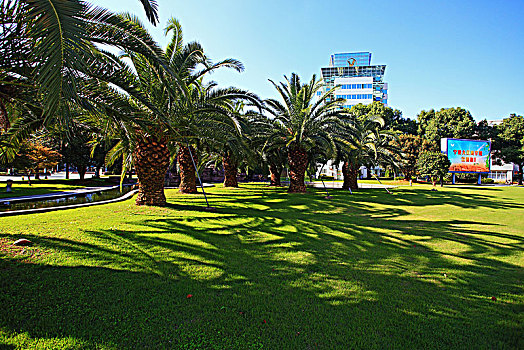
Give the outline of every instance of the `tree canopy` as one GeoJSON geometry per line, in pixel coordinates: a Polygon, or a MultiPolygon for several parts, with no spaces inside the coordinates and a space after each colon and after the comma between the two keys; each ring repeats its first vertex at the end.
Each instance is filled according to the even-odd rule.
{"type": "Polygon", "coordinates": [[[498,133],[497,142],[498,144],[495,150],[495,156],[507,163],[514,163],[519,165],[519,184],[522,184],[523,175],[522,174],[524,166],[524,117],[516,114],[511,114],[510,117],[503,120],[502,124],[497,126],[498,133]]]}
{"type": "Polygon", "coordinates": [[[421,111],[417,117],[419,122],[418,129],[418,133],[435,145],[437,151],[440,147],[440,138],[471,138],[474,134],[476,124],[470,112],[460,107],[454,108],[443,108],[438,111],[432,109],[428,111],[421,111]]]}
{"type": "Polygon", "coordinates": [[[448,172],[451,165],[451,163],[446,155],[442,153],[438,152],[425,152],[420,155],[417,161],[416,166],[419,173],[424,176],[430,176],[433,180],[437,177],[443,178],[448,172]]]}

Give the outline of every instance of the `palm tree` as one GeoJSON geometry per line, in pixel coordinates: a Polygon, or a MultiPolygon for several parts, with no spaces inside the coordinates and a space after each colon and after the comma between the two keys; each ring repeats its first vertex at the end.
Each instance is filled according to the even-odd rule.
{"type": "Polygon", "coordinates": [[[335,138],[341,131],[342,123],[340,117],[345,113],[341,108],[342,100],[335,100],[329,97],[333,89],[324,94],[316,95],[322,85],[322,81],[317,81],[315,74],[308,83],[302,84],[298,76],[294,72],[289,80],[286,76],[284,83],[277,84],[270,80],[281,96],[283,103],[273,99],[266,100],[266,109],[273,119],[275,127],[267,137],[276,145],[285,146],[287,150],[290,175],[290,184],[288,192],[306,192],[304,178],[308,160],[308,153],[315,147],[329,151],[334,152],[335,148],[335,138]],[[316,102],[314,96],[318,96],[316,102]]]}
{"type": "MultiPolygon", "coordinates": [[[[92,101],[87,101],[87,89],[97,85],[101,81],[124,87],[132,94],[137,93],[131,87],[126,86],[121,74],[113,69],[114,57],[106,51],[98,48],[96,44],[107,45],[140,53],[147,56],[159,66],[165,65],[159,58],[160,49],[148,34],[135,28],[128,19],[82,1],[76,0],[65,1],[59,0],[3,0],[0,4],[0,93],[0,129],[4,129],[4,135],[0,141],[2,161],[11,158],[21,141],[39,128],[60,122],[66,128],[72,124],[71,109],[79,106],[93,110],[95,106],[92,101]],[[18,119],[8,113],[14,110],[23,111],[18,119]]],[[[157,16],[157,1],[141,0],[149,18],[155,23],[157,16]]]]}
{"type": "Polygon", "coordinates": [[[339,149],[338,158],[344,161],[342,169],[344,180],[342,189],[358,189],[357,179],[360,165],[364,163],[376,165],[380,163],[396,166],[395,156],[398,152],[398,147],[396,147],[392,141],[397,137],[394,131],[381,129],[384,127],[384,120],[380,117],[369,115],[351,116],[345,126],[346,134],[338,143],[339,149]]]}
{"type": "Polygon", "coordinates": [[[196,148],[198,143],[202,142],[220,149],[226,174],[227,185],[235,185],[236,177],[232,172],[236,172],[238,159],[234,155],[242,146],[242,134],[240,120],[234,110],[235,101],[242,99],[257,100],[256,96],[240,89],[232,88],[218,89],[215,84],[208,84],[194,83],[190,94],[181,98],[179,109],[171,116],[170,123],[178,131],[177,142],[179,151],[178,162],[180,170],[181,182],[179,189],[181,193],[197,193],[194,164],[190,156],[196,157],[196,148]]]}
{"type": "MultiPolygon", "coordinates": [[[[206,56],[202,47],[196,42],[183,44],[182,30],[178,21],[171,18],[166,29],[166,34],[172,34],[170,41],[163,55],[167,68],[160,67],[143,55],[132,52],[125,52],[130,61],[130,66],[123,60],[118,61],[123,70],[136,73],[127,76],[129,85],[135,86],[144,99],[133,98],[139,109],[145,113],[148,126],[142,129],[134,129],[134,137],[126,136],[130,140],[129,145],[134,145],[133,159],[139,180],[139,194],[136,204],[165,205],[163,190],[164,177],[170,162],[170,152],[177,150],[181,179],[179,190],[184,193],[193,193],[197,192],[194,162],[197,163],[195,145],[203,139],[221,134],[223,129],[235,122],[231,117],[232,103],[238,99],[246,99],[257,100],[256,96],[235,88],[219,89],[215,83],[203,83],[203,77],[214,70],[224,67],[233,68],[240,72],[243,68],[241,63],[233,59],[227,59],[213,64],[206,56]]],[[[129,17],[136,27],[146,31],[137,20],[129,17]]]]}
{"type": "Polygon", "coordinates": [[[267,163],[269,167],[270,177],[270,186],[278,187],[282,186],[281,181],[281,175],[287,160],[287,153],[285,147],[279,147],[277,148],[270,148],[263,153],[263,158],[267,163]]]}

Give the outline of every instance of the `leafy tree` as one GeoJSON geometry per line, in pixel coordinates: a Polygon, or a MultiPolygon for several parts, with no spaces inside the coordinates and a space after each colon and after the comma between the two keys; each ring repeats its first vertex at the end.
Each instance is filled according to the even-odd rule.
{"type": "Polygon", "coordinates": [[[290,178],[290,185],[288,191],[301,193],[306,192],[304,179],[309,157],[308,153],[312,152],[314,148],[321,149],[334,154],[336,149],[334,140],[337,134],[342,132],[342,125],[340,116],[346,113],[340,108],[343,102],[340,98],[336,100],[328,98],[334,89],[321,95],[315,100],[315,95],[322,87],[321,81],[317,81],[315,74],[308,83],[302,83],[298,75],[293,72],[290,78],[285,77],[285,82],[277,84],[270,80],[282,99],[283,103],[273,99],[266,100],[266,109],[274,120],[274,129],[269,133],[268,137],[275,146],[281,146],[287,149],[290,178]]]}
{"type": "Polygon", "coordinates": [[[81,181],[84,180],[87,168],[93,164],[93,161],[91,157],[91,146],[89,145],[90,135],[86,130],[82,130],[78,128],[71,133],[70,133],[63,147],[63,154],[67,164],[71,164],[76,167],[81,181]]]}
{"type": "Polygon", "coordinates": [[[416,173],[416,167],[418,158],[421,151],[422,143],[422,138],[417,135],[404,134],[399,136],[398,141],[401,151],[399,158],[400,167],[406,179],[411,179],[416,173]]]}
{"type": "Polygon", "coordinates": [[[361,104],[354,105],[351,109],[351,113],[357,117],[361,117],[367,115],[371,115],[379,117],[384,121],[384,129],[388,129],[401,131],[403,133],[416,133],[416,122],[409,119],[404,119],[400,110],[386,106],[381,102],[375,101],[372,103],[367,105],[361,104]]]}
{"type": "Polygon", "coordinates": [[[511,114],[510,117],[503,120],[502,124],[497,126],[498,135],[496,149],[494,150],[495,156],[507,163],[514,163],[519,165],[519,185],[522,185],[523,181],[524,157],[524,117],[520,115],[511,114]]]}
{"type": "Polygon", "coordinates": [[[475,138],[482,140],[495,140],[498,134],[498,130],[496,127],[489,125],[488,121],[485,119],[476,124],[475,127],[475,138]]]}
{"type": "Polygon", "coordinates": [[[419,127],[418,128],[418,133],[432,143],[434,149],[439,150],[441,138],[471,138],[474,134],[476,124],[470,112],[460,107],[454,108],[443,108],[436,113],[433,109],[429,111],[421,111],[418,116],[419,127]]]}
{"type": "Polygon", "coordinates": [[[14,159],[11,164],[11,166],[17,169],[25,171],[28,177],[29,185],[30,183],[30,175],[35,173],[35,178],[38,178],[39,171],[42,169],[51,169],[57,165],[61,157],[60,153],[57,152],[50,148],[45,146],[39,142],[35,141],[24,141],[21,145],[14,159]]]}
{"type": "Polygon", "coordinates": [[[434,186],[435,186],[436,178],[440,178],[441,186],[443,185],[443,178],[449,171],[451,164],[448,158],[445,154],[437,152],[423,152],[417,160],[416,167],[419,173],[424,176],[430,176],[432,180],[434,186]]]}

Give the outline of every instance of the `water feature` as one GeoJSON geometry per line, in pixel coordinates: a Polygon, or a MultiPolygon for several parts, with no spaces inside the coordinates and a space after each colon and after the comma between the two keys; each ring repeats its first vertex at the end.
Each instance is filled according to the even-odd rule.
{"type": "Polygon", "coordinates": [[[124,195],[132,190],[132,186],[128,185],[124,185],[122,191],[117,187],[108,189],[101,189],[95,192],[83,193],[76,193],[65,196],[62,196],[58,198],[48,198],[44,197],[37,199],[19,201],[19,200],[8,202],[10,201],[0,201],[0,212],[8,212],[12,211],[25,210],[45,208],[65,206],[97,202],[114,199],[124,195]]]}

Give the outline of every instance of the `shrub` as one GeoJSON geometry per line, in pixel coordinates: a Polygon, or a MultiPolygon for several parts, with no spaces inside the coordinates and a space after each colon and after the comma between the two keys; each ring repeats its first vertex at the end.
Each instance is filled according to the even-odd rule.
{"type": "Polygon", "coordinates": [[[493,184],[494,182],[494,180],[490,178],[482,178],[481,181],[482,184],[493,184]]]}

